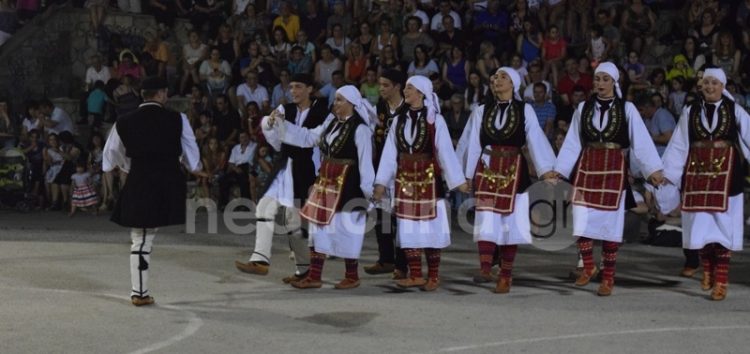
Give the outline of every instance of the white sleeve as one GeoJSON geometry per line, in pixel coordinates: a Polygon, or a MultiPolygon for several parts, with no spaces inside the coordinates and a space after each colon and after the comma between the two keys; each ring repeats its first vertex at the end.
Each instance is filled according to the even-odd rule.
{"type": "Polygon", "coordinates": [[[181,112],[182,126],[181,142],[182,150],[182,159],[183,163],[188,170],[192,172],[196,172],[202,170],[200,151],[197,145],[195,137],[191,126],[186,115],[181,112]]]}
{"type": "Polygon", "coordinates": [[[664,172],[665,178],[675,185],[679,187],[681,184],[685,166],[689,150],[689,134],[688,130],[689,114],[690,107],[684,107],[678,123],[662,156],[662,161],[664,168],[664,172]]]}
{"type": "Polygon", "coordinates": [[[633,153],[634,160],[637,164],[638,170],[643,172],[643,176],[647,178],[656,172],[663,169],[662,161],[656,149],[654,142],[639,113],[634,105],[627,101],[625,104],[626,117],[628,125],[631,144],[630,148],[633,153]]]}
{"type": "Polygon", "coordinates": [[[474,109],[463,132],[456,149],[459,160],[463,168],[466,179],[473,179],[477,165],[482,153],[482,148],[479,137],[482,120],[484,113],[485,105],[481,105],[474,109]]]}
{"type": "Polygon", "coordinates": [[[290,122],[286,121],[283,122],[284,126],[280,135],[281,141],[287,144],[305,148],[313,147],[317,145],[322,138],[326,128],[335,117],[333,114],[329,114],[324,123],[312,129],[298,126],[290,122]]]}
{"type": "Polygon", "coordinates": [[[454,189],[466,182],[466,179],[453,147],[452,141],[444,119],[441,114],[436,114],[435,127],[435,147],[437,150],[438,161],[440,165],[442,174],[450,190],[454,189]]]}
{"type": "Polygon", "coordinates": [[[580,137],[581,114],[584,103],[580,103],[573,115],[570,126],[562,146],[557,157],[554,170],[566,178],[570,178],[573,169],[579,158],[582,149],[580,137]]]}
{"type": "Polygon", "coordinates": [[[359,163],[360,183],[360,187],[366,199],[370,199],[372,197],[375,175],[373,166],[372,151],[372,131],[365,125],[360,125],[355,132],[355,141],[359,163]]]}
{"type": "Polygon", "coordinates": [[[397,169],[397,162],[398,154],[395,140],[396,128],[399,118],[400,117],[395,117],[392,122],[384,144],[382,153],[375,180],[375,185],[381,185],[389,188],[394,182],[397,169]]]}
{"type": "Polygon", "coordinates": [[[525,125],[526,139],[529,151],[530,157],[534,166],[538,176],[541,176],[554,168],[556,160],[555,156],[549,141],[539,125],[537,117],[531,105],[525,104],[525,125]]]}
{"type": "Polygon", "coordinates": [[[227,162],[236,165],[234,166],[241,164],[241,162],[239,160],[238,154],[239,152],[237,148],[238,145],[235,145],[230,152],[230,155],[227,161],[227,162]]]}
{"type": "MultiPolygon", "coordinates": [[[[264,116],[261,121],[261,126],[262,132],[267,141],[276,152],[281,151],[282,142],[277,129],[274,129],[278,126],[280,122],[276,122],[274,127],[269,127],[268,122],[269,116],[264,116]]],[[[285,112],[283,105],[279,105],[276,109],[282,116],[285,112]]]]}
{"type": "Polygon", "coordinates": [[[112,127],[110,133],[103,149],[103,153],[102,168],[104,172],[109,172],[118,167],[125,172],[129,172],[131,160],[126,155],[126,151],[117,131],[117,127],[116,123],[112,127]]]}

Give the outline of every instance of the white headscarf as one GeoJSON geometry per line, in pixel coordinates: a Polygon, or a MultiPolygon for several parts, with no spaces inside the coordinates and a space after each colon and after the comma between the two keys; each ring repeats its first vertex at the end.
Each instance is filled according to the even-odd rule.
{"type": "MultiPolygon", "coordinates": [[[[718,80],[726,87],[727,81],[726,75],[721,68],[709,68],[704,70],[703,78],[712,77],[718,80]]],[[[722,91],[722,95],[728,98],[733,101],[735,100],[732,94],[724,87],[722,91]]]]}
{"type": "Polygon", "coordinates": [[[500,67],[496,72],[496,74],[501,72],[505,72],[510,78],[512,82],[513,86],[514,98],[517,100],[521,100],[521,97],[519,93],[522,81],[520,75],[516,70],[511,67],[500,67]]]}
{"type": "Polygon", "coordinates": [[[600,73],[605,73],[612,77],[614,82],[614,86],[617,97],[622,98],[622,94],[619,83],[619,70],[616,65],[611,62],[601,62],[597,67],[594,74],[600,73]]]}
{"type": "Polygon", "coordinates": [[[411,77],[407,80],[406,85],[410,84],[413,86],[425,96],[424,101],[424,105],[427,109],[427,121],[431,124],[435,122],[435,116],[441,113],[438,96],[433,91],[433,86],[431,81],[426,77],[420,75],[416,75],[411,77]]]}
{"type": "Polygon", "coordinates": [[[377,116],[375,108],[367,100],[363,98],[359,90],[354,86],[350,85],[346,85],[339,88],[336,92],[345,98],[350,103],[354,106],[354,109],[365,122],[369,125],[374,121],[377,121],[377,116]]]}

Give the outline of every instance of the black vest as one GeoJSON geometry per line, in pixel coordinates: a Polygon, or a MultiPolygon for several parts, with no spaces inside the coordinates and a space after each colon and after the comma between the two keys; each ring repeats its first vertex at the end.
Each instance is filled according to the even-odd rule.
{"type": "MultiPolygon", "coordinates": [[[[480,143],[482,148],[489,145],[497,145],[518,147],[520,149],[526,144],[525,121],[525,103],[514,99],[505,110],[506,123],[499,131],[495,126],[495,120],[501,109],[494,103],[485,105],[480,132],[480,143]]],[[[529,187],[531,183],[526,159],[522,157],[521,160],[520,181],[518,190],[520,194],[529,187]]]]}
{"type": "Polygon", "coordinates": [[[329,144],[325,138],[333,130],[337,123],[337,119],[333,119],[326,128],[323,138],[320,144],[320,148],[325,158],[352,160],[354,163],[350,168],[344,183],[341,198],[340,206],[344,206],[350,201],[354,199],[363,199],[364,197],[360,186],[361,182],[359,167],[359,162],[356,144],[356,131],[360,125],[366,124],[356,112],[339,128],[339,135],[329,144]]]}
{"type": "Polygon", "coordinates": [[[435,155],[435,128],[434,124],[430,125],[427,121],[427,109],[425,108],[419,111],[418,119],[414,128],[416,132],[416,137],[413,145],[409,145],[406,139],[405,125],[407,120],[412,119],[409,115],[409,111],[408,107],[399,114],[395,132],[396,147],[399,155],[403,153],[408,154],[412,153],[417,154],[427,154],[433,156],[435,166],[436,194],[437,198],[443,198],[445,194],[442,181],[442,177],[438,163],[438,159],[435,155]]]}
{"type": "Polygon", "coordinates": [[[132,168],[138,168],[142,165],[149,168],[158,168],[173,167],[178,164],[178,160],[182,153],[181,141],[182,125],[182,120],[179,113],[165,109],[161,105],[153,104],[147,104],[142,106],[135,111],[120,118],[116,125],[117,132],[125,146],[127,156],[132,158],[132,168]]]}
{"type": "MultiPolygon", "coordinates": [[[[286,166],[288,158],[292,159],[292,166],[294,193],[294,199],[300,201],[300,205],[304,205],[308,195],[310,187],[314,184],[316,173],[315,165],[313,161],[313,148],[302,148],[286,144],[282,144],[280,152],[274,160],[274,167],[269,180],[272,181],[278,174],[280,170],[286,166]]],[[[309,111],[302,127],[311,129],[323,124],[329,112],[327,104],[321,100],[317,99],[312,101],[309,111]]],[[[292,103],[284,105],[285,119],[295,125],[298,110],[296,105],[292,103]]],[[[268,190],[266,189],[263,194],[268,190]]]]}
{"type": "Polygon", "coordinates": [[[623,149],[630,148],[630,143],[627,118],[625,112],[625,101],[615,98],[609,110],[609,117],[607,127],[601,132],[596,129],[593,124],[594,119],[598,120],[599,116],[595,114],[595,110],[596,98],[591,98],[584,103],[580,121],[581,125],[580,130],[581,143],[584,148],[588,142],[605,142],[618,143],[623,149]]]}
{"type": "Polygon", "coordinates": [[[736,122],[735,107],[735,103],[728,98],[724,97],[721,104],[717,109],[717,127],[712,134],[705,128],[701,122],[703,101],[697,101],[692,104],[689,109],[688,135],[690,143],[706,140],[723,140],[728,141],[734,144],[735,149],[733,173],[731,177],[729,195],[733,196],[743,193],[743,184],[745,173],[744,165],[742,162],[742,151],[739,145],[739,129],[736,122]]]}
{"type": "Polygon", "coordinates": [[[374,167],[377,172],[387,136],[394,118],[401,114],[407,108],[405,102],[400,105],[392,115],[387,101],[381,98],[376,105],[377,114],[379,125],[377,126],[373,135],[373,159],[374,167]]]}

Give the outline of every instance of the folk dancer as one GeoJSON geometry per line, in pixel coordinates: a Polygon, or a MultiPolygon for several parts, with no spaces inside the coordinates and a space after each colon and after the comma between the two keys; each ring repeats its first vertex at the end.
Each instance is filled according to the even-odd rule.
{"type": "Polygon", "coordinates": [[[583,262],[584,267],[574,284],[578,286],[586,286],[599,271],[593,261],[593,239],[602,240],[602,280],[597,295],[610,296],[613,289],[617,251],[623,236],[625,210],[636,205],[628,184],[628,159],[633,161],[655,186],[663,181],[662,164],[653,142],[635,106],[624,100],[618,84],[619,74],[618,68],[610,62],[600,63],[595,71],[594,86],[596,97],[579,104],[572,118],[571,125],[557,158],[555,169],[561,176],[570,177],[575,166],[577,166],[573,179],[574,191],[572,199],[573,209],[573,230],[583,262]]]}
{"type": "MultiPolygon", "coordinates": [[[[373,127],[373,162],[376,169],[379,164],[388,132],[393,121],[406,107],[402,93],[406,78],[403,72],[396,70],[387,70],[378,78],[380,99],[376,106],[377,120],[373,127]]],[[[384,202],[376,204],[376,215],[375,232],[378,245],[378,259],[375,264],[364,267],[364,271],[369,274],[380,274],[393,273],[392,278],[396,280],[405,278],[408,270],[403,250],[395,245],[396,225],[396,219],[389,207],[390,203],[384,202]]]]}
{"type": "Polygon", "coordinates": [[[497,100],[490,104],[481,105],[474,110],[462,138],[467,147],[464,171],[467,178],[473,180],[476,212],[474,232],[474,240],[478,245],[481,272],[473,278],[478,284],[493,281],[490,272],[497,244],[500,249],[501,267],[495,290],[496,293],[508,293],[512,282],[512,268],[518,245],[532,243],[529,214],[529,196],[525,191],[531,184],[527,162],[520,149],[528,144],[530,159],[541,178],[554,177],[555,155],[546,136],[540,127],[535,113],[531,106],[521,101],[519,91],[522,82],[519,74],[511,67],[503,67],[497,70],[492,84],[497,100]]]}
{"type": "Polygon", "coordinates": [[[729,262],[733,251],[740,251],[743,247],[743,177],[742,158],[748,159],[750,155],[750,115],[734,102],[733,96],[725,89],[727,79],[722,69],[710,68],[704,71],[702,83],[703,100],[695,102],[683,110],[679,122],[663,156],[666,182],[681,187],[681,196],[683,247],[687,249],[699,250],[703,271],[701,286],[704,291],[712,290],[711,299],[719,301],[727,296],[729,262]]]}
{"type": "Polygon", "coordinates": [[[450,233],[449,216],[441,180],[444,176],[450,190],[458,188],[463,192],[468,192],[469,188],[455,153],[444,118],[440,114],[438,99],[428,78],[420,76],[413,76],[407,81],[404,91],[404,97],[409,109],[401,113],[392,123],[385,144],[375,181],[374,199],[379,202],[386,193],[386,188],[395,183],[394,207],[397,220],[397,237],[399,245],[404,249],[409,267],[409,277],[395,281],[396,285],[403,288],[420,287],[428,292],[439,288],[439,269],[441,249],[450,245],[450,233]],[[426,255],[428,266],[428,280],[423,279],[421,261],[423,249],[426,255]]]}
{"type": "Polygon", "coordinates": [[[131,303],[136,306],[150,305],[155,302],[148,287],[151,249],[158,227],[184,224],[186,212],[187,181],[180,165],[180,158],[189,171],[200,176],[200,155],[191,126],[186,115],[164,108],[167,98],[167,82],[161,78],[151,77],[143,81],[141,94],[145,101],[135,111],[120,118],[111,131],[103,150],[103,171],[108,172],[118,167],[129,174],[110,219],[118,225],[131,228],[131,252],[130,259],[131,281],[131,303]]]}
{"type": "MultiPolygon", "coordinates": [[[[236,268],[246,273],[264,275],[268,274],[271,261],[272,242],[275,226],[286,226],[289,244],[296,262],[296,269],[295,273],[282,279],[284,283],[300,280],[306,276],[310,264],[306,229],[302,227],[297,208],[305,203],[309,189],[313,185],[317,172],[313,147],[302,148],[284,143],[268,125],[266,115],[261,122],[264,135],[267,141],[276,152],[273,167],[266,190],[259,193],[261,197],[256,208],[256,232],[255,247],[248,262],[235,261],[236,268]],[[281,217],[280,225],[276,225],[276,220],[281,217]]],[[[313,100],[314,84],[312,76],[307,74],[295,74],[290,81],[289,87],[293,103],[281,105],[272,113],[297,126],[312,129],[322,124],[329,113],[327,103],[322,100],[313,100]]]]}
{"type": "Polygon", "coordinates": [[[289,122],[278,124],[269,119],[269,123],[279,131],[278,135],[283,142],[301,147],[311,147],[319,144],[323,158],[319,174],[305,204],[300,211],[300,215],[309,222],[310,270],[305,278],[291,283],[293,287],[302,289],[322,287],[321,274],[325,259],[329,255],[344,258],[346,271],[344,279],[335,285],[335,289],[351,289],[359,286],[358,261],[363,243],[367,217],[365,211],[371,198],[375,173],[372,164],[372,133],[369,126],[369,121],[375,119],[375,110],[355,86],[347,85],[337,90],[332,113],[322,125],[314,129],[301,128],[289,122]]]}

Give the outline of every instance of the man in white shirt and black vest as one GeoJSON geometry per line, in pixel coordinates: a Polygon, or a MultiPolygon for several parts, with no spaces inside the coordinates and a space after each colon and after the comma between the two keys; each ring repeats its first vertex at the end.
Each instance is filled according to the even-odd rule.
{"type": "Polygon", "coordinates": [[[161,78],[149,77],[143,81],[141,93],[144,101],[137,110],[120,118],[113,128],[104,148],[103,159],[103,171],[108,172],[117,167],[129,174],[110,219],[119,225],[131,228],[132,243],[130,260],[132,289],[131,302],[136,306],[150,305],[155,302],[148,289],[148,274],[151,248],[158,227],[184,224],[186,211],[186,177],[180,165],[180,158],[189,171],[198,174],[201,169],[199,151],[193,132],[186,115],[164,108],[167,98],[167,82],[161,78]]]}
{"type": "Polygon", "coordinates": [[[282,279],[285,284],[303,279],[307,274],[309,266],[309,252],[306,229],[302,228],[298,210],[305,202],[317,175],[317,166],[313,156],[314,148],[302,148],[285,144],[268,123],[272,119],[283,119],[297,126],[312,129],[322,124],[330,112],[326,100],[312,99],[314,89],[313,78],[308,74],[294,74],[289,85],[293,103],[278,106],[269,116],[264,117],[261,126],[267,141],[275,151],[274,167],[270,175],[267,189],[259,192],[262,196],[256,208],[256,233],[255,248],[248,262],[235,261],[236,268],[243,272],[262,275],[268,274],[271,258],[272,239],[275,227],[275,220],[281,218],[282,226],[286,226],[290,246],[294,254],[296,262],[296,269],[295,273],[282,279]]]}

